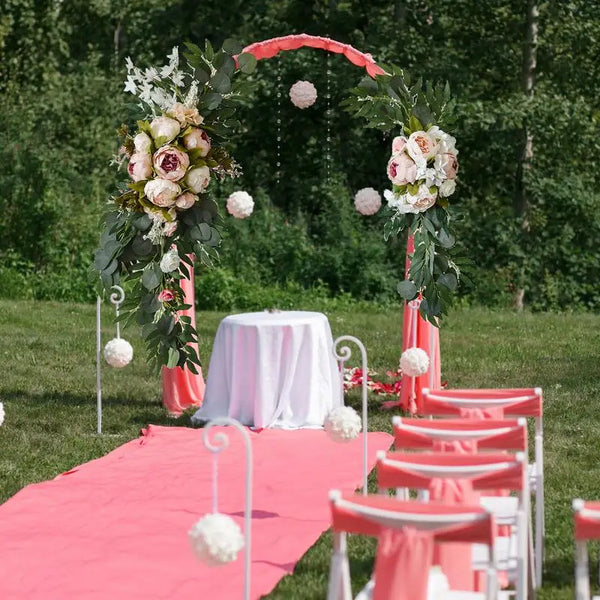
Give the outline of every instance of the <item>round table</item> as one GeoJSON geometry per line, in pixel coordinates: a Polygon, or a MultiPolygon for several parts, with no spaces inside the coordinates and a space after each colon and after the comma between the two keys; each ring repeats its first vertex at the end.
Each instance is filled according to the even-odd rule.
{"type": "Polygon", "coordinates": [[[323,313],[296,311],[266,311],[227,316],[219,325],[213,347],[209,368],[204,403],[192,419],[196,423],[222,416],[233,417],[243,424],[257,428],[276,427],[289,429],[322,427],[325,418],[331,410],[343,404],[339,370],[333,352],[333,340],[328,320],[323,313]]]}

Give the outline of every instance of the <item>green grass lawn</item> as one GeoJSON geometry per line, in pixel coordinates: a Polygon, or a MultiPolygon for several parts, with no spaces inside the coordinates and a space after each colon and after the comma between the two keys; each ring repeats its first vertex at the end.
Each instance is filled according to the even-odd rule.
{"type": "MultiPolygon", "coordinates": [[[[80,463],[96,458],[138,435],[140,429],[149,423],[168,425],[189,425],[189,414],[179,419],[168,419],[160,403],[160,383],[157,376],[149,375],[144,363],[142,344],[137,330],[126,331],[124,336],[132,342],[137,355],[126,371],[104,369],[104,437],[95,436],[95,307],[87,305],[0,300],[0,356],[3,362],[0,378],[0,400],[5,404],[6,420],[0,431],[0,502],[5,500],[27,484],[48,479],[80,463]]],[[[452,313],[442,328],[442,375],[452,387],[497,387],[542,386],[545,398],[545,424],[547,551],[542,599],[572,599],[573,551],[571,501],[574,497],[600,498],[600,316],[589,315],[517,314],[463,308],[452,313]]],[[[401,312],[329,313],[334,336],[348,334],[358,336],[367,346],[370,366],[379,372],[395,368],[399,356],[401,312]]],[[[299,563],[293,576],[284,578],[268,599],[312,599],[325,597],[331,539],[325,534],[299,563]]],[[[357,586],[364,582],[372,568],[373,541],[353,537],[350,548],[351,564],[357,586]]],[[[198,313],[201,355],[207,365],[216,328],[224,313],[198,313]]],[[[372,430],[388,430],[392,413],[378,411],[379,399],[373,398],[369,424],[372,430]]],[[[104,342],[114,335],[108,307],[104,316],[104,342]]]]}

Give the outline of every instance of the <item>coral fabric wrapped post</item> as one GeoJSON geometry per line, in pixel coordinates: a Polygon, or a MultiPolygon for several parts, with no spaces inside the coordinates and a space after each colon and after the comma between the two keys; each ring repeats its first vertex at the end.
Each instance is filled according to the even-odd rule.
{"type": "MultiPolygon", "coordinates": [[[[119,128],[120,148],[114,162],[123,174],[123,181],[109,203],[99,249],[95,253],[94,266],[101,288],[107,289],[118,283],[128,288],[121,318],[127,322],[136,321],[141,325],[149,362],[156,369],[164,368],[163,388],[167,407],[172,414],[180,414],[187,406],[200,404],[204,386],[201,375],[193,310],[193,257],[210,267],[220,258],[217,250],[221,242],[219,207],[212,197],[212,181],[238,177],[242,171],[220,142],[236,125],[233,110],[244,98],[249,86],[238,75],[253,72],[257,59],[241,52],[241,44],[227,40],[219,51],[207,43],[204,50],[190,43],[182,58],[177,47],[173,48],[167,63],[159,67],[139,68],[128,58],[125,91],[136,97],[135,116],[119,128]]],[[[247,217],[251,211],[247,201],[242,210],[247,217]]]]}

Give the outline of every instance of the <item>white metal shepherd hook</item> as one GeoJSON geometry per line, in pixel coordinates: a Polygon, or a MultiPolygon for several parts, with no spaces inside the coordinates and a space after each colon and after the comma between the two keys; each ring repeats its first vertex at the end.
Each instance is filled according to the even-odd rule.
{"type": "Polygon", "coordinates": [[[351,349],[347,346],[343,346],[338,349],[338,345],[344,342],[352,342],[356,344],[360,350],[361,354],[362,384],[362,422],[363,444],[363,487],[362,491],[363,495],[367,495],[368,465],[368,453],[367,440],[368,422],[367,399],[367,377],[368,373],[367,356],[365,347],[361,341],[354,336],[345,335],[337,338],[334,342],[333,348],[334,354],[339,363],[340,367],[342,382],[342,396],[344,392],[343,386],[344,376],[344,364],[351,356],[351,349]]]}
{"type": "Polygon", "coordinates": [[[218,513],[218,454],[229,446],[229,440],[225,431],[213,432],[212,441],[210,436],[211,430],[214,426],[230,425],[237,429],[243,437],[246,452],[245,460],[246,464],[245,475],[244,537],[244,585],[243,600],[250,600],[251,562],[251,528],[252,506],[252,475],[253,466],[251,441],[247,429],[238,421],[229,417],[218,417],[207,423],[203,429],[202,440],[205,447],[213,453],[213,499],[212,510],[213,514],[218,513]]]}

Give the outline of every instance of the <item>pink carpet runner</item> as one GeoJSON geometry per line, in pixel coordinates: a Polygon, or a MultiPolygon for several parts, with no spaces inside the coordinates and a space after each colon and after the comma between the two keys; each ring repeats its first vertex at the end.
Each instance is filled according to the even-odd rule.
{"type": "MultiPolygon", "coordinates": [[[[203,599],[236,600],[242,599],[243,557],[228,566],[209,569],[196,560],[188,543],[187,530],[200,516],[211,510],[211,455],[202,446],[200,429],[150,426],[143,436],[120,447],[104,457],[82,465],[50,481],[28,486],[0,507],[0,599],[5,600],[195,600],[203,599]]],[[[311,430],[286,431],[265,430],[251,434],[255,468],[252,532],[252,599],[269,593],[283,576],[292,572],[297,561],[329,526],[330,518],[327,496],[329,488],[351,490],[361,484],[361,439],[339,445],[329,440],[323,431],[311,430]]],[[[229,427],[230,447],[220,454],[219,511],[233,516],[243,527],[243,444],[239,433],[229,427]]],[[[388,449],[393,438],[383,433],[369,433],[370,464],[374,464],[376,451],[388,449]]]]}

